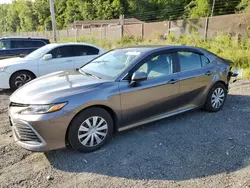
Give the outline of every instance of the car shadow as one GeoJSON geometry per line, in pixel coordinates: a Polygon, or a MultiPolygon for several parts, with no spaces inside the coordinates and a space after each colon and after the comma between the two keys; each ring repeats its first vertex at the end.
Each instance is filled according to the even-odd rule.
{"type": "Polygon", "coordinates": [[[175,180],[185,180],[215,175],[222,173],[229,173],[245,167],[250,164],[250,129],[249,124],[250,102],[250,96],[230,95],[223,109],[217,113],[208,113],[200,110],[189,112],[149,124],[127,131],[116,134],[112,141],[101,149],[92,153],[80,153],[76,152],[71,149],[65,149],[54,151],[46,152],[45,155],[52,166],[57,169],[64,171],[78,173],[84,172],[102,174],[102,175],[132,179],[175,180]]]}

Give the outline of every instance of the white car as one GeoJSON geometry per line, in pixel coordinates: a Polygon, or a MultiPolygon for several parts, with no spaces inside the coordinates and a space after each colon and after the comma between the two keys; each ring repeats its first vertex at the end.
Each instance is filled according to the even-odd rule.
{"type": "Polygon", "coordinates": [[[10,88],[15,90],[31,80],[46,74],[58,71],[67,70],[72,69],[79,68],[94,58],[104,53],[106,51],[99,47],[90,44],[80,43],[63,43],[59,44],[49,44],[38,49],[23,58],[15,58],[0,60],[0,89],[8,89],[10,88]]]}

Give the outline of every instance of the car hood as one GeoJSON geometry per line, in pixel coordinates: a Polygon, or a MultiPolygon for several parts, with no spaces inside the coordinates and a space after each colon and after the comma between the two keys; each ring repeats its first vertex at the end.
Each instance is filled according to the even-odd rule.
{"type": "Polygon", "coordinates": [[[3,67],[12,65],[16,64],[25,63],[29,61],[31,61],[23,58],[17,57],[15,58],[11,58],[0,60],[0,67],[3,67]]]}
{"type": "Polygon", "coordinates": [[[95,77],[86,76],[77,71],[71,70],[73,71],[63,71],[57,72],[40,77],[32,81],[20,88],[11,95],[10,100],[13,102],[25,104],[49,104],[58,101],[62,98],[87,91],[96,87],[107,81],[106,80],[94,78],[95,77]]]}

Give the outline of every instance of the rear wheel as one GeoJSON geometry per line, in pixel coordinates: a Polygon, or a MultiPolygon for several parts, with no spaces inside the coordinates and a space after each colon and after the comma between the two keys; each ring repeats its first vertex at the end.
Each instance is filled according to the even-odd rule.
{"type": "Polygon", "coordinates": [[[225,86],[221,83],[217,83],[211,88],[208,94],[204,108],[206,111],[211,112],[216,112],[220,110],[223,106],[225,102],[227,96],[227,92],[228,92],[225,86]]]}
{"type": "Polygon", "coordinates": [[[35,76],[31,73],[27,71],[20,71],[15,73],[11,76],[10,81],[10,85],[11,89],[15,90],[19,88],[32,80],[35,79],[35,76]]]}
{"type": "Polygon", "coordinates": [[[68,140],[70,145],[76,150],[83,152],[90,152],[98,149],[102,146],[112,137],[113,129],[113,120],[110,114],[105,110],[101,108],[97,107],[93,107],[85,110],[79,113],[73,120],[69,128],[68,135],[68,140]]]}

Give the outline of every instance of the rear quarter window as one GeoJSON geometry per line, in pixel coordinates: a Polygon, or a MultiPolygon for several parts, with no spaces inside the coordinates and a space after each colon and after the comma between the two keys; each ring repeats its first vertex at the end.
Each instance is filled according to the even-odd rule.
{"type": "Polygon", "coordinates": [[[202,66],[205,66],[209,64],[210,62],[210,61],[206,56],[202,55],[201,54],[201,58],[202,66]]]}

